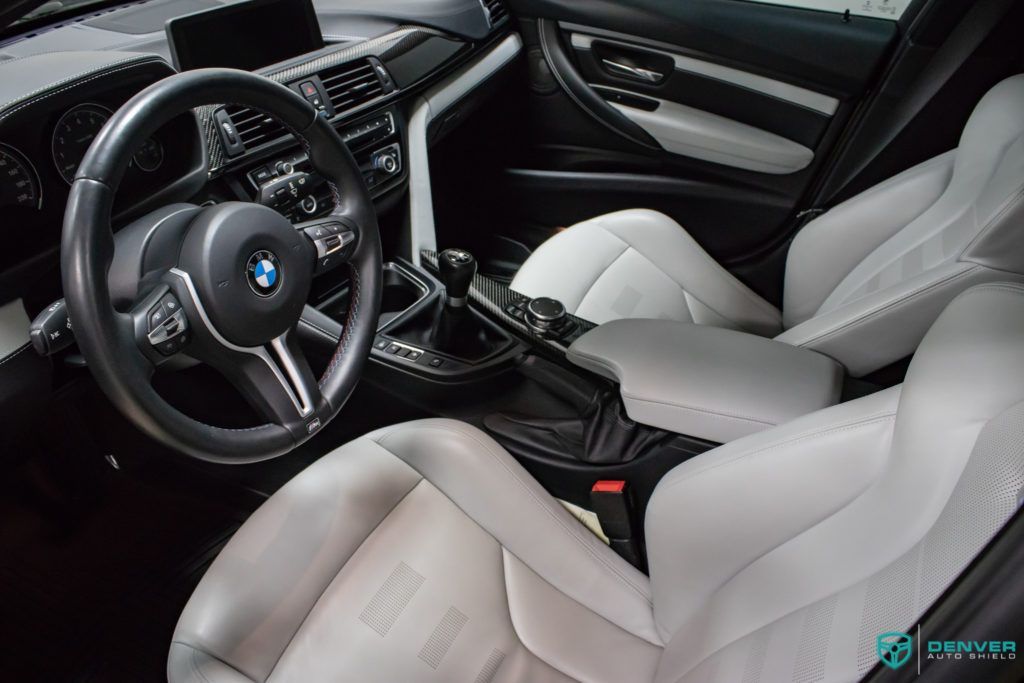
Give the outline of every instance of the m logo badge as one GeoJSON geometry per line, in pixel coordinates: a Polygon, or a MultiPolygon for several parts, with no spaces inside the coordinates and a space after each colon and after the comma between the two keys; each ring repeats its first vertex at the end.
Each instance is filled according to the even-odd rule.
{"type": "Polygon", "coordinates": [[[891,669],[897,669],[904,665],[910,658],[912,653],[912,636],[901,632],[887,632],[878,635],[876,639],[877,651],[880,661],[891,669]]]}

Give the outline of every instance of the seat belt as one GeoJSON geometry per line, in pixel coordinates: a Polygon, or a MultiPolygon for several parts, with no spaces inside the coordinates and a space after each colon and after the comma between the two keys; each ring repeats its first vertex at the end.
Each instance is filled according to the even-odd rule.
{"type": "MultiPolygon", "coordinates": [[[[833,197],[866,169],[895,139],[942,89],[966,61],[981,45],[1017,0],[977,0],[962,18],[915,81],[901,101],[904,105],[893,114],[885,137],[854,171],[850,172],[836,191],[832,193],[833,197]]],[[[810,219],[826,209],[813,208],[802,212],[810,219]]]]}

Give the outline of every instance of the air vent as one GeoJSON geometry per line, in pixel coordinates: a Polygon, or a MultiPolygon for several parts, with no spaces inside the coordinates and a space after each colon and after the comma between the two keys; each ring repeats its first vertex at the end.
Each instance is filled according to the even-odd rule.
{"type": "MultiPolygon", "coordinates": [[[[360,59],[320,72],[319,76],[336,115],[344,113],[376,98],[386,92],[386,87],[376,69],[376,65],[368,59],[360,59]]],[[[383,71],[383,66],[378,67],[383,71]]]]}
{"type": "Polygon", "coordinates": [[[233,125],[241,143],[246,149],[251,149],[285,135],[286,130],[277,120],[264,113],[241,106],[232,105],[224,108],[233,125]]]}
{"type": "Polygon", "coordinates": [[[496,26],[507,17],[507,11],[501,0],[481,0],[483,6],[489,17],[491,27],[496,26]]]}

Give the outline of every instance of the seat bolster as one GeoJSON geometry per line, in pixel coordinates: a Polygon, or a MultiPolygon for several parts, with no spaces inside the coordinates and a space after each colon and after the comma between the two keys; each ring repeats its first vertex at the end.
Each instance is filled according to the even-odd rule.
{"type": "Polygon", "coordinates": [[[864,296],[835,310],[816,317],[786,331],[774,338],[778,341],[817,351],[833,358],[845,366],[851,376],[860,377],[914,353],[932,324],[947,305],[961,293],[975,285],[993,282],[1024,281],[1024,276],[991,269],[969,262],[957,261],[937,267],[887,288],[864,296]]]}
{"type": "Polygon", "coordinates": [[[510,616],[520,641],[533,654],[576,681],[653,681],[663,649],[634,636],[558,591],[504,549],[503,560],[510,616]]]}
{"type": "Polygon", "coordinates": [[[511,284],[513,290],[532,297],[549,296],[560,299],[570,312],[598,324],[621,318],[661,318],[733,328],[765,336],[776,334],[781,330],[781,312],[744,285],[712,258],[676,221],[658,211],[631,209],[601,216],[585,221],[557,234],[540,246],[522,267],[511,284]]]}
{"type": "Polygon", "coordinates": [[[834,513],[867,489],[882,470],[888,455],[900,390],[899,386],[857,400],[815,412],[768,431],[739,439],[677,466],[661,480],[649,504],[645,524],[650,570],[659,630],[666,640],[698,611],[722,585],[757,558],[834,513]]]}
{"type": "Polygon", "coordinates": [[[497,442],[479,430],[465,423],[442,419],[429,419],[388,427],[366,436],[410,465],[503,546],[512,555],[556,589],[630,634],[658,646],[662,644],[654,625],[648,578],[631,566],[587,530],[547,493],[497,442]]]}
{"type": "Polygon", "coordinates": [[[853,268],[883,243],[915,219],[936,202],[949,185],[956,158],[956,149],[915,166],[838,205],[802,228],[793,241],[787,256],[783,308],[784,324],[788,329],[813,317],[823,302],[853,268]]]}
{"type": "Polygon", "coordinates": [[[256,683],[253,680],[222,661],[187,644],[174,642],[171,646],[168,660],[167,673],[168,680],[177,683],[208,683],[213,680],[222,683],[256,683]]]}
{"type": "MultiPolygon", "coordinates": [[[[175,648],[190,647],[212,660],[218,660],[254,680],[265,681],[314,605],[347,561],[379,524],[423,478],[400,460],[388,456],[374,443],[361,438],[318,460],[264,503],[235,534],[206,573],[183,612],[174,635],[175,648]]],[[[191,669],[174,664],[195,660],[172,652],[173,681],[191,680],[191,669]]],[[[201,657],[201,671],[214,664],[201,657]]]]}

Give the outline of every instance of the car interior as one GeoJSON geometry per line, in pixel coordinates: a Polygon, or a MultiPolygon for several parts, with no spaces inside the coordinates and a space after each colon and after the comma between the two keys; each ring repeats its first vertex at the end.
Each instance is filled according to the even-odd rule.
{"type": "Polygon", "coordinates": [[[765,683],[1024,680],[1016,645],[1024,636],[1024,53],[1024,2],[1013,0],[15,0],[0,8],[0,612],[4,642],[0,681],[327,681],[765,683]]]}

